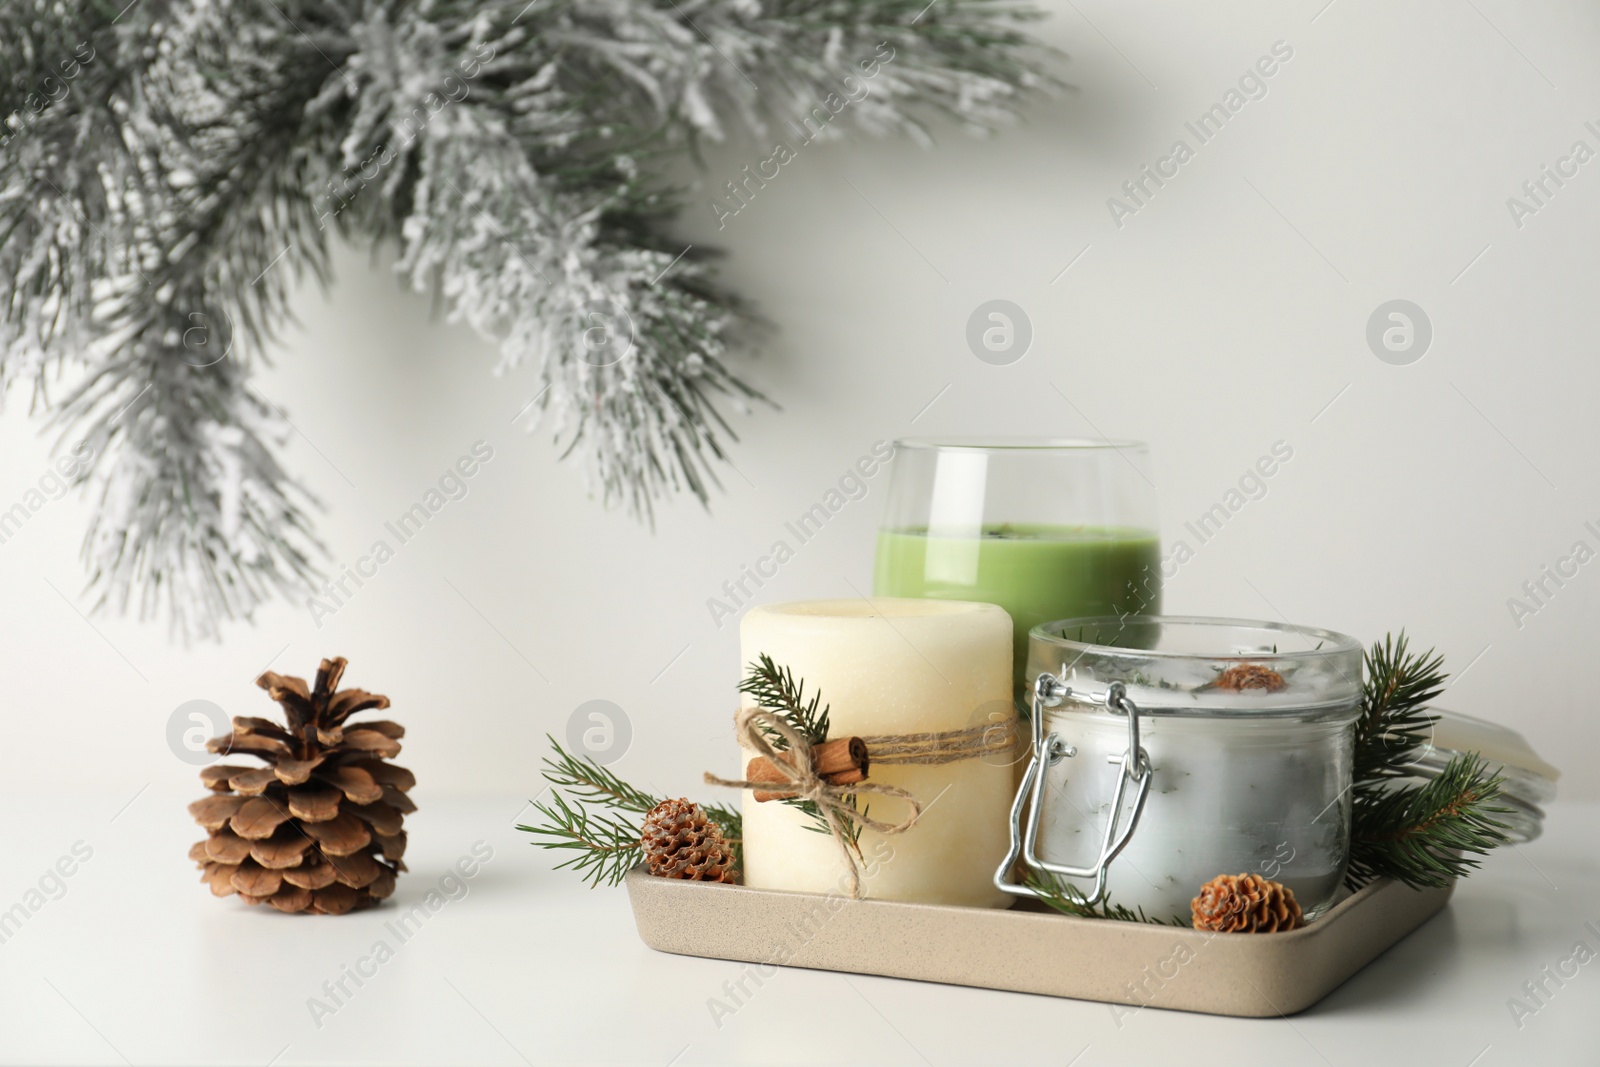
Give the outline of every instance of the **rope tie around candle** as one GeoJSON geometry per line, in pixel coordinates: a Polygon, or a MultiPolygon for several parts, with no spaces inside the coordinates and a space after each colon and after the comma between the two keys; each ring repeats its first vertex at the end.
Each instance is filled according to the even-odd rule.
{"type": "Polygon", "coordinates": [[[995,754],[1014,752],[1021,735],[1013,719],[1003,722],[992,722],[950,731],[887,735],[863,736],[872,763],[891,765],[940,765],[995,754]]]}
{"type": "MultiPolygon", "coordinates": [[[[703,779],[709,785],[778,793],[785,797],[813,803],[822,816],[845,864],[851,899],[861,898],[860,872],[846,826],[852,823],[888,836],[906,832],[919,821],[925,809],[912,793],[899,787],[861,780],[835,785],[818,772],[812,744],[780,716],[757,707],[745,707],[735,717],[735,730],[741,746],[754,750],[778,778],[728,780],[706,772],[703,779]],[[873,818],[855,808],[852,797],[865,793],[896,797],[909,803],[912,814],[897,824],[873,818]],[[780,752],[768,735],[782,736],[788,748],[780,752]]],[[[1013,724],[987,723],[958,730],[863,737],[871,761],[889,765],[940,765],[1015,749],[1017,733],[1013,724]]]]}

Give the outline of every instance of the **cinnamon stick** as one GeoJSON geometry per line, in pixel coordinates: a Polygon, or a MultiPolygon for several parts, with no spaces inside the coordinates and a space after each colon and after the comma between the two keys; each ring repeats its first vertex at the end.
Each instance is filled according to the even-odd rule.
{"type": "MultiPolygon", "coordinates": [[[[812,748],[812,756],[817,775],[830,785],[848,785],[866,780],[869,764],[869,756],[866,744],[858,736],[831,740],[812,748]]],[[[789,781],[788,776],[766,757],[755,757],[748,762],[745,776],[747,781],[785,783],[789,781]]],[[[798,794],[784,791],[755,790],[752,796],[759,802],[792,798],[798,794]]],[[[786,763],[793,765],[792,754],[784,753],[780,757],[786,763]]]]}

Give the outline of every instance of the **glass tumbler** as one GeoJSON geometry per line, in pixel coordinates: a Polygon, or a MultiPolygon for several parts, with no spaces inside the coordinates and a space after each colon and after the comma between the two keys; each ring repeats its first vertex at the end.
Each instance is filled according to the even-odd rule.
{"type": "Polygon", "coordinates": [[[1010,614],[1014,629],[1014,674],[1020,692],[1031,628],[1060,617],[1159,612],[1161,591],[1159,539],[1154,484],[1149,480],[1147,447],[1137,441],[950,438],[897,441],[887,504],[877,542],[874,581],[875,596],[981,601],[997,604],[1010,614]]]}

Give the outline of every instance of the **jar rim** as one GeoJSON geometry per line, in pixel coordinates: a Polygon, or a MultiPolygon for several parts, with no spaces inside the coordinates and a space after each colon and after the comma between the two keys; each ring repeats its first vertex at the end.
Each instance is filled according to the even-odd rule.
{"type": "Polygon", "coordinates": [[[1145,615],[1103,615],[1061,619],[1038,624],[1030,630],[1029,637],[1053,644],[1075,647],[1101,655],[1136,654],[1140,657],[1171,660],[1224,658],[1250,661],[1325,657],[1335,653],[1361,653],[1364,647],[1353,637],[1327,629],[1261,620],[1222,617],[1145,615]],[[1289,634],[1319,641],[1316,647],[1300,650],[1256,652],[1229,650],[1198,652],[1143,648],[1075,639],[1050,631],[1071,626],[1106,626],[1126,630],[1130,624],[1189,627],[1221,630],[1227,628],[1289,634]]]}
{"type": "MultiPolygon", "coordinates": [[[[1127,615],[1066,619],[1040,624],[1030,630],[1028,676],[1031,684],[1042,672],[1052,673],[1078,693],[1105,692],[1112,683],[1120,683],[1141,714],[1235,718],[1290,717],[1312,720],[1337,720],[1359,716],[1362,695],[1363,647],[1353,637],[1320,628],[1257,620],[1188,616],[1149,616],[1127,615]]],[[[1086,711],[1070,698],[1068,708],[1086,711]]]]}

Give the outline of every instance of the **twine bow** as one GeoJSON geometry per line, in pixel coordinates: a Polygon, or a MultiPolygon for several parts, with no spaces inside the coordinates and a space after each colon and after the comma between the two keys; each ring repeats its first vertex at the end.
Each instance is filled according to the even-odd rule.
{"type": "Polygon", "coordinates": [[[847,829],[850,823],[887,835],[901,834],[912,828],[923,814],[923,806],[912,793],[899,787],[866,781],[837,786],[827,783],[817,772],[809,741],[779,716],[754,706],[741,709],[735,719],[735,729],[740,743],[770,760],[784,778],[781,783],[723,779],[708,772],[703,776],[706,784],[739,789],[762,789],[794,794],[795,799],[812,802],[824,819],[844,861],[849,882],[849,895],[853,900],[861,897],[860,872],[847,829]],[[910,804],[911,814],[898,824],[877,820],[858,810],[848,798],[864,792],[899,798],[910,804]],[[787,741],[788,752],[780,752],[768,737],[770,731],[787,741]]]}

